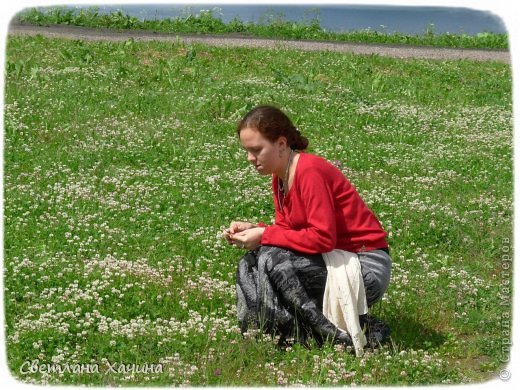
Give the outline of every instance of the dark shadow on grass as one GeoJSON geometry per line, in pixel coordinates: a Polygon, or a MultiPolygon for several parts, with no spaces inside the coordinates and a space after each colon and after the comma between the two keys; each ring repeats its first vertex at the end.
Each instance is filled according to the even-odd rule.
{"type": "Polygon", "coordinates": [[[391,318],[387,317],[383,319],[391,328],[391,337],[394,343],[399,347],[403,349],[422,349],[426,350],[439,347],[448,340],[448,335],[430,328],[429,328],[427,323],[420,323],[408,316],[402,316],[391,318]]]}

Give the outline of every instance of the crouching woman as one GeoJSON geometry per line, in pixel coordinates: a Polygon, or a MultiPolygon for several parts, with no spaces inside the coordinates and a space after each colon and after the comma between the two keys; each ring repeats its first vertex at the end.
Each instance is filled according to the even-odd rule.
{"type": "MultiPolygon", "coordinates": [[[[350,334],[330,321],[323,313],[323,300],[327,277],[327,269],[323,256],[337,249],[356,254],[359,261],[366,301],[369,307],[381,299],[389,284],[392,263],[384,230],[374,213],[370,210],[352,185],[338,168],[323,158],[305,152],[309,142],[295,127],[285,113],[273,106],[259,106],[250,111],[238,124],[237,131],[241,144],[247,152],[247,158],[260,175],[272,175],[272,187],[275,210],[275,223],[269,226],[238,221],[232,222],[224,234],[228,242],[248,251],[239,264],[237,274],[237,308],[240,325],[243,333],[251,326],[259,327],[262,331],[279,334],[281,342],[292,337],[304,344],[309,336],[315,338],[319,344],[327,340],[352,345],[350,334]]],[[[378,342],[388,336],[388,329],[378,336],[378,342]]],[[[367,317],[360,316],[361,326],[367,317]]]]}

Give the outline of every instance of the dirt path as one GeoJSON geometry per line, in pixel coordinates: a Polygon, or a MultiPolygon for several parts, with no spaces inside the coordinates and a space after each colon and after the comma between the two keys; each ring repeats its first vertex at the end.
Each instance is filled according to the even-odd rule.
{"type": "Polygon", "coordinates": [[[46,27],[29,25],[11,24],[9,28],[9,35],[34,35],[41,34],[45,36],[73,39],[122,41],[132,38],[137,41],[149,41],[153,40],[164,41],[180,41],[188,44],[197,42],[217,46],[240,47],[291,48],[313,51],[334,51],[368,55],[375,54],[398,58],[414,58],[448,60],[455,59],[466,59],[478,61],[496,61],[510,64],[511,60],[509,51],[440,48],[386,45],[315,41],[302,41],[254,38],[232,35],[221,36],[209,35],[185,35],[162,33],[140,30],[123,30],[99,29],[60,25],[46,27]]]}

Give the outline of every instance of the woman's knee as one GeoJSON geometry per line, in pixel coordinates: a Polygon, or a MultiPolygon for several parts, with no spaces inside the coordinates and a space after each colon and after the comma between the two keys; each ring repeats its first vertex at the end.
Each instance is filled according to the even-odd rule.
{"type": "Polygon", "coordinates": [[[258,250],[258,257],[265,257],[266,270],[269,276],[270,274],[278,270],[287,268],[290,264],[291,260],[291,252],[283,248],[271,246],[261,246],[258,250]]]}
{"type": "Polygon", "coordinates": [[[375,252],[365,252],[359,254],[362,273],[367,301],[368,306],[371,306],[380,300],[381,300],[389,285],[391,273],[391,259],[388,255],[375,252]]]}
{"type": "Polygon", "coordinates": [[[257,265],[257,257],[254,252],[249,251],[239,260],[237,268],[239,270],[249,270],[257,265]]]}

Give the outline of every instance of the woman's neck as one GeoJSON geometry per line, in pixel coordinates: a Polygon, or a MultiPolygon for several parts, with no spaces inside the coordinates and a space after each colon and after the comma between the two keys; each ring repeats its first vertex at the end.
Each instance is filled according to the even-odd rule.
{"type": "Polygon", "coordinates": [[[287,194],[291,187],[294,181],[295,173],[298,161],[300,156],[298,152],[294,151],[289,161],[289,165],[285,167],[287,174],[286,176],[285,172],[278,176],[281,182],[283,183],[284,191],[287,194]]]}
{"type": "MultiPolygon", "coordinates": [[[[291,151],[291,149],[289,149],[280,157],[280,161],[277,168],[273,173],[279,178],[282,180],[285,180],[285,176],[287,168],[290,163],[291,151]]],[[[294,156],[294,151],[293,154],[294,156]]]]}

